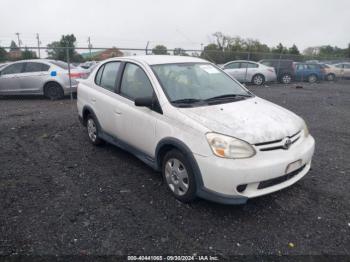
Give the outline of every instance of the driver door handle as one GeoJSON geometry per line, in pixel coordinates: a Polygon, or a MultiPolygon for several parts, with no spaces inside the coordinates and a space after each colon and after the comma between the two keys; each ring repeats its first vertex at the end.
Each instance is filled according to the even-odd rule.
{"type": "Polygon", "coordinates": [[[118,109],[114,109],[114,113],[118,115],[121,115],[121,111],[118,109]]]}

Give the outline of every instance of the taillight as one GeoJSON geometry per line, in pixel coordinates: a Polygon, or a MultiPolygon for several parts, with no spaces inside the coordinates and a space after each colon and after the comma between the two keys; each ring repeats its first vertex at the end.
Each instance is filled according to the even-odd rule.
{"type": "Polygon", "coordinates": [[[73,72],[71,72],[69,76],[72,78],[82,78],[83,74],[84,73],[76,72],[71,73],[73,72]]]}
{"type": "Polygon", "coordinates": [[[270,72],[274,73],[276,71],[272,68],[268,68],[267,70],[270,72]]]}

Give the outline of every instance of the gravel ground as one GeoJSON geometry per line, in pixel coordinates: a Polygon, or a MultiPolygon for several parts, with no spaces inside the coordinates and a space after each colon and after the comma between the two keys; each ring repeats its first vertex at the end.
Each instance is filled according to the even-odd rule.
{"type": "Polygon", "coordinates": [[[256,94],[296,112],[305,119],[317,144],[312,171],[294,186],[273,194],[248,201],[244,206],[227,206],[199,200],[189,206],[176,201],[165,188],[160,175],[130,154],[111,145],[96,148],[89,143],[84,129],[79,123],[74,101],[69,100],[53,101],[32,97],[26,98],[15,98],[3,97],[0,101],[0,255],[19,254],[41,255],[84,254],[109,255],[210,254],[226,257],[230,255],[253,254],[258,255],[269,254],[350,255],[350,82],[306,84],[300,89],[295,88],[295,84],[290,86],[274,85],[259,88],[248,87],[256,94]]]}

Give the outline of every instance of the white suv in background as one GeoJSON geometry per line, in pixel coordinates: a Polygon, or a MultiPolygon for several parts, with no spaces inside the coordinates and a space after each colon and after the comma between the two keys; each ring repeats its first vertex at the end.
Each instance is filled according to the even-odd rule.
{"type": "Polygon", "coordinates": [[[87,126],[87,134],[93,144],[98,145],[105,141],[116,145],[130,152],[155,169],[161,171],[167,186],[177,199],[187,202],[199,197],[217,202],[229,204],[244,204],[247,199],[267,194],[292,185],[309,171],[314,150],[314,141],[302,119],[288,110],[253,95],[238,82],[209,62],[198,58],[170,56],[135,56],[109,59],[103,62],[93,71],[89,78],[79,83],[77,101],[79,116],[83,124],[87,126]]]}

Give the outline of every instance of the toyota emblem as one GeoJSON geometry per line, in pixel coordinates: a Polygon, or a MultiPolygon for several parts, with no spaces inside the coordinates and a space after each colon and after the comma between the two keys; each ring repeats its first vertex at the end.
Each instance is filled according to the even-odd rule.
{"type": "Polygon", "coordinates": [[[291,139],[287,138],[286,139],[283,145],[283,149],[288,150],[292,143],[291,139]]]}

